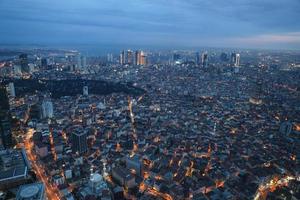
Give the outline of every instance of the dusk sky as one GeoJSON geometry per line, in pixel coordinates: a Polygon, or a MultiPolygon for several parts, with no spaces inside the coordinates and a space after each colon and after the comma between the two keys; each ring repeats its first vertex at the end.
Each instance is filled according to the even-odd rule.
{"type": "Polygon", "coordinates": [[[300,0],[294,0],[50,0],[0,0],[0,44],[43,44],[48,45],[89,44],[134,45],[178,47],[229,47],[291,49],[300,49],[300,0]]]}

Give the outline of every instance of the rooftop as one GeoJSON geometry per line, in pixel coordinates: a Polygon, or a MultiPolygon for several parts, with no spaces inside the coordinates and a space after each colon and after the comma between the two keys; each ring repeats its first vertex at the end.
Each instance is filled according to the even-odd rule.
{"type": "Polygon", "coordinates": [[[27,157],[24,149],[10,149],[6,150],[0,151],[0,183],[3,182],[21,178],[27,176],[28,170],[30,167],[30,165],[27,159],[27,157]]]}
{"type": "Polygon", "coordinates": [[[44,196],[45,188],[43,183],[35,183],[33,184],[29,184],[20,186],[20,187],[17,194],[16,199],[17,200],[44,200],[44,196]]]}

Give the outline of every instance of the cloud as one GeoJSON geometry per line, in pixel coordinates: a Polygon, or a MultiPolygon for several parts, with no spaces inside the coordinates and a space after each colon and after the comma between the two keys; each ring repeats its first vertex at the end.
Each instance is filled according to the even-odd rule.
{"type": "Polygon", "coordinates": [[[278,34],[269,34],[253,36],[249,37],[239,38],[232,39],[232,41],[239,43],[250,44],[257,44],[257,45],[261,44],[266,45],[272,43],[278,43],[276,44],[285,43],[300,43],[300,32],[290,32],[292,33],[278,34]]]}
{"type": "Polygon", "coordinates": [[[75,42],[90,43],[102,41],[118,43],[137,43],[144,45],[159,43],[160,45],[169,44],[190,46],[195,45],[205,46],[214,45],[231,46],[233,42],[248,45],[248,43],[271,45],[282,43],[291,44],[291,39],[296,37],[285,33],[300,33],[300,0],[211,0],[100,0],[50,0],[0,0],[0,6],[0,43],[14,42],[27,43],[36,42],[49,44],[54,41],[67,42],[75,42]],[[53,34],[57,38],[52,38],[53,34]]]}

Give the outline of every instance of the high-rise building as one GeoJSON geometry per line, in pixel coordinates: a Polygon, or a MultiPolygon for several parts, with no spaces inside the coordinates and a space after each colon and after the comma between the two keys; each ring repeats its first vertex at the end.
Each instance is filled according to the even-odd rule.
{"type": "Polygon", "coordinates": [[[81,154],[87,152],[87,132],[83,131],[76,131],[72,133],[72,149],[73,153],[77,153],[81,154]]]}
{"type": "Polygon", "coordinates": [[[146,65],[146,56],[144,52],[139,50],[135,52],[135,64],[138,65],[146,65]]]}
{"type": "Polygon", "coordinates": [[[201,64],[200,59],[201,61],[200,54],[199,52],[196,52],[195,64],[198,65],[199,65],[201,64]]]}
{"type": "Polygon", "coordinates": [[[231,64],[234,64],[236,60],[236,54],[235,53],[231,53],[231,57],[230,60],[231,64]]]}
{"type": "Polygon", "coordinates": [[[127,50],[127,62],[125,62],[129,65],[130,65],[134,64],[134,60],[133,51],[129,50],[127,50]]]}
{"type": "Polygon", "coordinates": [[[47,58],[42,58],[41,61],[41,67],[44,69],[46,69],[48,65],[48,61],[47,58]]]}
{"type": "Polygon", "coordinates": [[[15,97],[16,96],[15,91],[14,83],[12,82],[11,81],[8,85],[8,90],[11,97],[15,97]]]}
{"type": "Polygon", "coordinates": [[[205,52],[203,53],[202,54],[201,60],[202,66],[203,67],[207,67],[208,65],[208,54],[209,53],[205,52]]]}
{"type": "Polygon", "coordinates": [[[86,56],[81,56],[81,65],[82,69],[85,69],[87,64],[86,63],[86,56]]]}
{"type": "Polygon", "coordinates": [[[143,51],[142,50],[140,61],[140,65],[146,65],[147,63],[147,57],[143,51]]]}
{"type": "Polygon", "coordinates": [[[125,63],[125,51],[123,50],[120,54],[120,56],[119,61],[121,65],[124,65],[125,63]]]}
{"type": "Polygon", "coordinates": [[[53,105],[51,101],[52,100],[47,99],[45,100],[43,100],[42,105],[42,117],[45,118],[52,118],[53,116],[53,105]]]}
{"type": "Polygon", "coordinates": [[[27,54],[22,54],[20,55],[19,56],[19,60],[21,68],[22,73],[29,73],[29,69],[28,60],[27,54]]]}
{"type": "Polygon", "coordinates": [[[140,61],[140,51],[138,50],[136,51],[135,52],[135,59],[134,64],[136,65],[140,65],[138,64],[140,61]]]}
{"type": "Polygon", "coordinates": [[[113,61],[113,55],[114,54],[111,53],[107,54],[107,61],[108,63],[112,63],[113,61]]]}
{"type": "Polygon", "coordinates": [[[77,57],[77,67],[76,65],[77,69],[77,70],[81,70],[82,66],[81,57],[79,54],[77,57]]]}
{"type": "Polygon", "coordinates": [[[237,67],[240,66],[240,54],[236,54],[235,66],[237,67]]]}
{"type": "Polygon", "coordinates": [[[236,67],[240,66],[240,54],[236,53],[232,53],[231,56],[231,64],[232,64],[236,67]]]}
{"type": "Polygon", "coordinates": [[[7,94],[6,88],[2,86],[0,86],[0,128],[0,134],[1,138],[0,143],[0,147],[1,145],[5,148],[8,148],[12,146],[12,141],[11,122],[11,118],[9,106],[9,102],[7,94]]]}

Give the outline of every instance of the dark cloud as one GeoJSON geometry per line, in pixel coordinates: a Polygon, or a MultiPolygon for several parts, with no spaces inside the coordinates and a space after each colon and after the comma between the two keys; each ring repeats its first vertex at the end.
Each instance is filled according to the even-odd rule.
{"type": "MultiPolygon", "coordinates": [[[[253,40],[258,41],[264,38],[276,38],[273,43],[269,39],[264,47],[280,47],[284,42],[287,47],[294,41],[298,43],[297,37],[289,37],[290,33],[300,33],[300,0],[209,0],[93,0],[53,0],[49,1],[35,0],[0,0],[0,43],[39,43],[43,44],[62,43],[109,43],[149,45],[200,46],[251,46],[251,44],[243,44],[243,41],[253,40]],[[273,37],[279,35],[283,37],[273,37]]],[[[295,49],[295,43],[291,46],[295,49]]]]}

